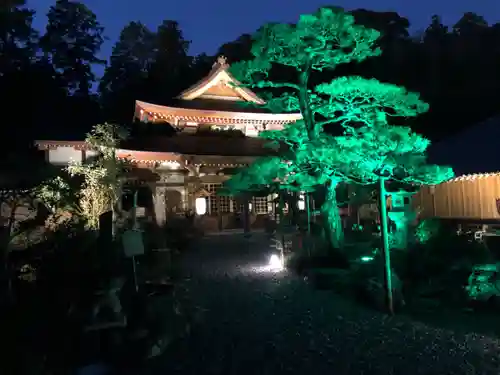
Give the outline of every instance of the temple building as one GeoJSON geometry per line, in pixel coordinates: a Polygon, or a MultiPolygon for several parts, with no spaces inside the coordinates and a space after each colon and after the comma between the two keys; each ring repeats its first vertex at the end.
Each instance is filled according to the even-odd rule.
{"type": "MultiPolygon", "coordinates": [[[[171,136],[141,137],[125,141],[117,151],[117,157],[129,160],[151,188],[153,199],[151,214],[158,224],[163,225],[169,216],[189,212],[196,212],[196,200],[201,197],[206,200],[206,213],[203,220],[205,230],[220,230],[238,226],[237,218],[242,211],[242,202],[230,197],[216,195],[217,191],[236,169],[250,164],[256,158],[276,151],[263,147],[264,141],[256,136],[263,130],[280,130],[287,124],[301,119],[300,113],[276,114],[258,106],[266,103],[249,89],[241,87],[239,83],[228,71],[229,65],[224,57],[219,57],[206,77],[177,96],[175,106],[165,106],[136,100],[134,115],[135,119],[160,127],[165,126],[174,127],[175,133],[171,136]]],[[[35,142],[39,149],[45,151],[47,160],[54,165],[67,165],[71,160],[83,161],[94,153],[84,141],[39,140],[35,142]]],[[[259,216],[266,215],[275,209],[271,197],[253,197],[249,203],[252,222],[259,222],[259,216]]]]}

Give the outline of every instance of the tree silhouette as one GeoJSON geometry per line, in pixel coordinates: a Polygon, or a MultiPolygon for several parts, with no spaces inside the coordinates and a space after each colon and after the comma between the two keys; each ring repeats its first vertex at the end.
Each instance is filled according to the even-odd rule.
{"type": "Polygon", "coordinates": [[[16,0],[14,1],[3,2],[0,6],[0,77],[27,67],[30,63],[33,56],[36,51],[36,46],[38,34],[32,26],[33,18],[35,13],[33,10],[26,8],[26,0],[16,0]]]}
{"type": "Polygon", "coordinates": [[[189,81],[191,59],[188,54],[188,49],[191,42],[184,39],[182,31],[176,21],[169,20],[165,20],[156,30],[155,56],[149,72],[149,90],[153,95],[155,103],[168,104],[172,98],[189,85],[188,81],[189,81]]]}
{"type": "Polygon", "coordinates": [[[109,65],[106,68],[104,74],[99,83],[99,91],[101,95],[101,100],[107,119],[118,123],[127,123],[130,119],[130,112],[136,99],[147,100],[146,86],[149,73],[152,65],[155,61],[156,45],[156,34],[150,30],[140,22],[131,22],[123,28],[120,34],[119,39],[113,47],[109,65]]]}
{"type": "Polygon", "coordinates": [[[51,7],[47,15],[48,21],[44,35],[40,38],[40,45],[49,58],[54,67],[64,81],[70,92],[75,92],[82,96],[88,96],[92,85],[95,81],[95,76],[92,71],[92,64],[104,64],[105,60],[96,57],[104,41],[103,34],[104,29],[97,20],[96,15],[86,6],[80,2],[68,0],[57,0],[55,5],[51,7]]]}

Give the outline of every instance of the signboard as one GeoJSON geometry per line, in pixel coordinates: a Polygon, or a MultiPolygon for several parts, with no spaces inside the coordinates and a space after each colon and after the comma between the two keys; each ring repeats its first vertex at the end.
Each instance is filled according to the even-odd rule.
{"type": "Polygon", "coordinates": [[[174,184],[183,184],[184,182],[184,176],[183,174],[171,173],[172,174],[168,174],[162,175],[161,180],[161,182],[165,183],[174,184]]]}
{"type": "Polygon", "coordinates": [[[144,254],[144,247],[142,235],[142,231],[132,230],[126,230],[122,236],[122,241],[124,252],[126,257],[132,257],[144,254]]]}
{"type": "Polygon", "coordinates": [[[136,216],[137,218],[141,218],[146,217],[146,211],[145,207],[137,207],[136,210],[136,216]]]}
{"type": "Polygon", "coordinates": [[[404,197],[400,196],[401,195],[392,194],[391,197],[391,204],[392,208],[399,208],[404,207],[404,197]]]}

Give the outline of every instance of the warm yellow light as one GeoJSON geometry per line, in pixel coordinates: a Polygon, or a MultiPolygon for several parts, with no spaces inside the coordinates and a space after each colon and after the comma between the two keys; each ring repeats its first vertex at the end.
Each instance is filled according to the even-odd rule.
{"type": "Polygon", "coordinates": [[[207,210],[207,206],[206,199],[202,197],[198,197],[200,198],[196,198],[195,205],[196,209],[196,213],[199,215],[203,215],[205,214],[207,210]]]}

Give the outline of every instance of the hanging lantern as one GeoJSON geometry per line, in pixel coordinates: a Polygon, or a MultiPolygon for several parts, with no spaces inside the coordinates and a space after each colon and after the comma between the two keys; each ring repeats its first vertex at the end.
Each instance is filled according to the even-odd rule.
{"type": "Polygon", "coordinates": [[[203,215],[206,213],[207,209],[207,203],[205,198],[203,197],[198,197],[200,198],[196,198],[195,202],[196,212],[197,215],[203,215]]]}
{"type": "Polygon", "coordinates": [[[304,211],[305,209],[305,199],[304,194],[300,194],[299,199],[297,203],[298,208],[300,211],[304,211]]]}

